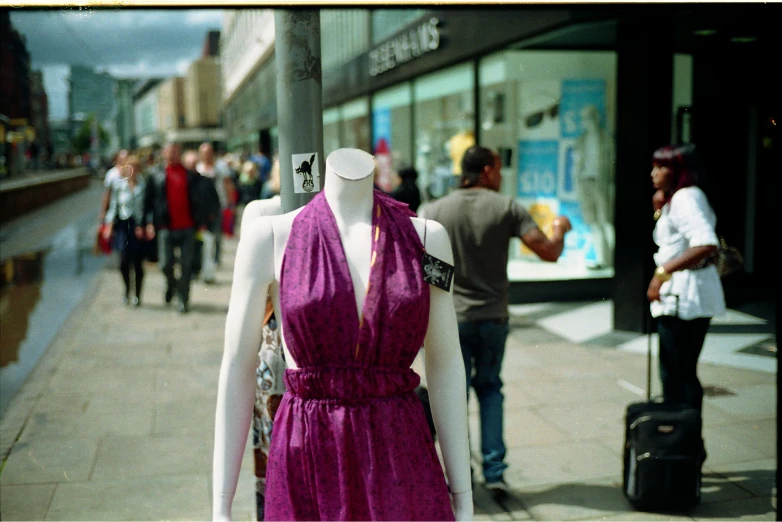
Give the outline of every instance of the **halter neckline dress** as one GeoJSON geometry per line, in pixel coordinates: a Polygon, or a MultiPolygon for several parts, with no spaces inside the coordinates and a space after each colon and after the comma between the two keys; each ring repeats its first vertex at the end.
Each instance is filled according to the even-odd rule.
{"type": "Polygon", "coordinates": [[[354,289],[336,221],[323,193],[319,193],[294,219],[283,257],[280,285],[280,305],[286,344],[299,369],[285,371],[286,392],[275,417],[267,473],[265,512],[267,520],[454,520],[445,479],[422,406],[414,391],[421,378],[410,368],[426,334],[429,314],[429,289],[423,278],[421,263],[423,246],[409,216],[415,215],[404,205],[373,189],[372,254],[368,286],[361,314],[357,311],[354,289]]]}

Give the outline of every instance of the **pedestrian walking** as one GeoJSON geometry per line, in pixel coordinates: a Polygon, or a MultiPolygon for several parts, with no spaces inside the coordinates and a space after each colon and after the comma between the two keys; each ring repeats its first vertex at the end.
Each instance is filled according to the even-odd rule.
{"type": "Polygon", "coordinates": [[[99,222],[103,223],[109,206],[111,195],[111,190],[115,181],[119,180],[122,176],[120,172],[126,161],[129,154],[127,150],[123,149],[118,151],[114,158],[114,165],[106,173],[104,180],[104,191],[102,195],[99,217],[99,222]]]}
{"type": "Polygon", "coordinates": [[[221,260],[221,250],[223,231],[223,215],[224,211],[234,212],[237,199],[236,190],[229,167],[224,161],[216,159],[213,147],[209,142],[204,142],[198,148],[199,158],[195,169],[203,176],[212,181],[220,199],[221,211],[217,221],[207,230],[214,235],[214,248],[209,251],[205,248],[204,255],[210,255],[219,267],[221,260]]]}
{"type": "Polygon", "coordinates": [[[654,254],[656,269],[647,290],[651,314],[656,318],[660,345],[659,352],[659,369],[664,401],[684,403],[698,410],[702,408],[703,390],[697,375],[697,364],[712,317],[724,314],[726,307],[722,285],[715,260],[719,242],[715,229],[716,217],[705,194],[699,186],[695,148],[691,145],[667,145],[653,152],[651,177],[658,203],[662,199],[663,204],[655,213],[656,221],[653,238],[659,250],[654,254]]]}
{"type": "Polygon", "coordinates": [[[189,296],[195,238],[196,231],[203,228],[203,221],[198,173],[187,169],[181,163],[181,147],[175,143],[167,143],[163,149],[164,162],[152,168],[147,181],[147,223],[152,224],[158,236],[159,262],[166,279],[165,303],[170,304],[176,292],[178,298],[178,311],[186,314],[189,310],[189,296]],[[175,261],[174,252],[175,248],[179,249],[180,275],[179,279],[175,278],[174,265],[175,261]]]}
{"type": "Polygon", "coordinates": [[[114,239],[114,249],[120,254],[120,270],[124,284],[123,302],[138,307],[141,303],[141,297],[144,275],[143,264],[146,240],[146,213],[145,183],[141,175],[141,164],[137,156],[131,155],[123,160],[124,164],[120,171],[121,176],[112,183],[110,201],[104,220],[106,226],[103,232],[106,240],[114,239]],[[131,298],[130,271],[133,266],[135,292],[131,298]]]}
{"type": "Polygon", "coordinates": [[[418,173],[414,167],[406,167],[399,170],[398,175],[401,180],[399,186],[392,190],[391,195],[394,199],[407,203],[409,208],[416,213],[421,203],[421,192],[417,185],[416,181],[418,177],[418,173]]]}
{"type": "Polygon", "coordinates": [[[509,197],[498,193],[501,185],[501,162],[498,154],[482,146],[471,146],[462,156],[460,188],[441,198],[422,207],[421,216],[442,223],[451,238],[455,265],[453,298],[458,321],[459,337],[469,393],[470,386],[475,390],[480,406],[481,449],[485,487],[499,494],[508,490],[504,479],[506,448],[503,438],[503,403],[501,371],[508,331],[508,288],[507,265],[510,238],[517,237],[543,260],[553,262],[559,258],[564,246],[564,236],[571,228],[569,220],[561,216],[555,219],[552,239],[545,236],[525,208],[509,197]]]}

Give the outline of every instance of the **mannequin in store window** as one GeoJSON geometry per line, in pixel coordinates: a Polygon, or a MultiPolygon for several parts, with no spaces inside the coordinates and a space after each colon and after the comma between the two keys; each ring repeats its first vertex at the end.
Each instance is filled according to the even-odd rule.
{"type": "Polygon", "coordinates": [[[595,252],[595,261],[588,266],[596,269],[613,266],[613,210],[615,189],[614,180],[615,161],[613,139],[611,135],[601,127],[599,110],[593,105],[586,105],[581,112],[581,119],[583,131],[574,144],[574,174],[575,186],[583,218],[589,228],[591,239],[595,252]]]}
{"type": "Polygon", "coordinates": [[[451,520],[456,519],[471,520],[473,507],[470,477],[465,378],[451,293],[425,283],[421,259],[424,251],[448,263],[454,263],[448,235],[440,224],[414,217],[406,206],[372,188],[374,165],[373,156],[356,149],[339,149],[327,157],[324,190],[302,209],[254,222],[242,235],[237,252],[217,400],[213,488],[213,518],[229,519],[251,419],[255,389],[255,369],[267,292],[271,294],[289,369],[285,373],[286,391],[275,418],[268,465],[265,513],[268,520],[451,520]],[[422,344],[426,353],[425,366],[433,417],[448,478],[447,486],[421,404],[414,392],[420,378],[409,368],[422,344]]]}

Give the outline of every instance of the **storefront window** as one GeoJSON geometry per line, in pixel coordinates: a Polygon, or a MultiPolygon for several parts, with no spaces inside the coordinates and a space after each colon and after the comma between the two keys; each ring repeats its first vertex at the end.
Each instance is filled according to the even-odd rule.
{"type": "Polygon", "coordinates": [[[377,183],[379,187],[388,192],[398,184],[395,174],[401,167],[412,166],[411,105],[412,93],[411,84],[403,84],[376,93],[373,99],[372,125],[373,133],[373,144],[372,151],[378,163],[378,170],[377,183]]]}
{"type": "Polygon", "coordinates": [[[508,269],[512,280],[608,277],[613,275],[615,164],[616,55],[612,52],[506,51],[482,60],[480,68],[481,101],[480,114],[483,144],[501,152],[505,164],[503,192],[513,196],[532,213],[543,232],[550,235],[554,216],[565,215],[571,220],[574,229],[566,237],[566,247],[559,261],[553,265],[542,262],[519,241],[511,248],[512,266],[508,269]]]}
{"type": "Polygon", "coordinates": [[[465,150],[475,143],[474,130],[474,111],[473,100],[474,78],[472,64],[464,64],[421,77],[415,81],[413,86],[415,105],[415,166],[419,174],[418,183],[426,200],[442,197],[456,184],[461,173],[461,158],[465,150]]]}
{"type": "Polygon", "coordinates": [[[371,11],[372,21],[372,44],[376,44],[388,38],[408,25],[426,14],[427,9],[379,9],[371,11]]]}
{"type": "Polygon", "coordinates": [[[362,97],[344,104],[341,108],[341,122],[340,147],[356,148],[366,151],[371,151],[369,132],[369,120],[368,97],[362,97]]]}
{"type": "Polygon", "coordinates": [[[324,111],[323,116],[323,146],[326,157],[332,152],[340,147],[339,127],[341,118],[339,108],[332,108],[324,111]]]}

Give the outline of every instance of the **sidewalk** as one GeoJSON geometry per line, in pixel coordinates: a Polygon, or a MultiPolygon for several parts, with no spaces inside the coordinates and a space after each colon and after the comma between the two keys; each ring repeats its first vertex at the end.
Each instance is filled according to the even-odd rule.
{"type": "MultiPolygon", "coordinates": [[[[216,390],[236,240],[228,238],[217,286],[193,281],[190,314],[181,316],[163,305],[164,279],[154,265],[148,268],[142,307],[138,310],[121,305],[121,279],[117,270],[103,270],[78,310],[70,318],[0,422],[0,451],[8,456],[0,478],[0,519],[9,520],[206,520],[210,518],[211,467],[216,390]]],[[[775,520],[776,423],[776,374],[709,364],[700,367],[702,381],[727,392],[705,398],[704,433],[709,456],[706,462],[702,504],[686,516],[633,512],[620,492],[624,408],[645,389],[646,356],[630,351],[574,343],[541,327],[532,315],[514,315],[504,369],[508,482],[514,491],[506,501],[497,504],[477,482],[475,492],[476,520],[683,520],[718,519],[775,520]]],[[[254,520],[253,460],[248,446],[233,512],[234,520],[254,520]]],[[[475,400],[470,401],[471,433],[478,433],[475,400]]],[[[478,438],[473,437],[473,454],[477,456],[478,438]]]]}

